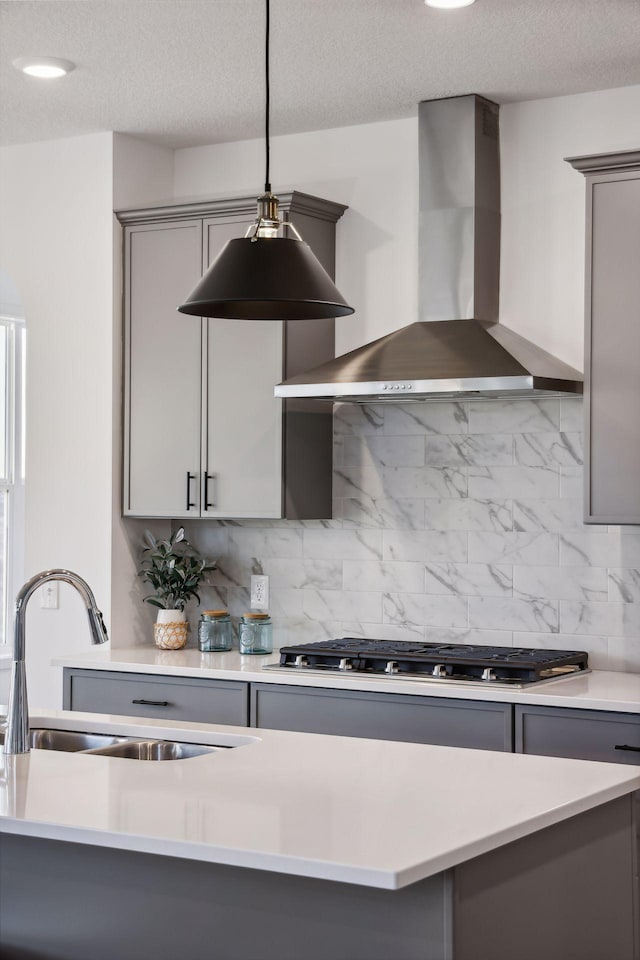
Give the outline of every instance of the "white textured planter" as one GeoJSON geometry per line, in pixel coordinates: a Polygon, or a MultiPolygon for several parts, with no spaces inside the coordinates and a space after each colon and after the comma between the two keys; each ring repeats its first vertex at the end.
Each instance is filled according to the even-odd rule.
{"type": "Polygon", "coordinates": [[[162,609],[158,611],[156,624],[154,626],[154,637],[156,646],[161,649],[175,650],[183,648],[187,642],[189,625],[184,612],[179,610],[172,610],[162,609]]]}
{"type": "Polygon", "coordinates": [[[157,624],[163,624],[177,622],[186,622],[186,615],[184,611],[173,609],[158,609],[156,620],[157,624]]]}

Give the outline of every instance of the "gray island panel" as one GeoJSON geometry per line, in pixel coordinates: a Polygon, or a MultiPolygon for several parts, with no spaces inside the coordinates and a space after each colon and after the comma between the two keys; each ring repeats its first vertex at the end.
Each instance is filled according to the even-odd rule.
{"type": "Polygon", "coordinates": [[[28,960],[272,960],[452,960],[448,876],[441,873],[397,892],[120,850],[2,834],[0,838],[0,956],[28,960]]]}
{"type": "Polygon", "coordinates": [[[6,834],[0,835],[0,956],[33,960],[124,960],[187,958],[191,960],[515,960],[638,960],[637,798],[627,795],[472,859],[454,868],[394,891],[123,850],[6,834]]]}

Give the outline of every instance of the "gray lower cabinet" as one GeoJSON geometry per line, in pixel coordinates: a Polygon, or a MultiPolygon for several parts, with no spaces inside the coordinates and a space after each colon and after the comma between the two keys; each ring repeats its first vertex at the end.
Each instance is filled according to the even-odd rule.
{"type": "Polygon", "coordinates": [[[515,705],[515,752],[532,754],[632,764],[640,764],[640,715],[614,713],[598,711],[515,705]]]}
{"type": "Polygon", "coordinates": [[[163,676],[66,668],[64,672],[63,709],[126,716],[167,719],[240,726],[248,726],[248,683],[235,681],[163,676]]]}
{"type": "Polygon", "coordinates": [[[64,709],[127,716],[158,718],[364,738],[402,741],[632,764],[640,765],[640,715],[601,711],[427,697],[275,684],[153,675],[73,668],[64,668],[64,709]]]}
{"type": "Polygon", "coordinates": [[[506,751],[512,751],[512,708],[510,704],[428,698],[402,695],[346,691],[272,684],[251,684],[251,725],[257,727],[304,732],[506,751]]]}

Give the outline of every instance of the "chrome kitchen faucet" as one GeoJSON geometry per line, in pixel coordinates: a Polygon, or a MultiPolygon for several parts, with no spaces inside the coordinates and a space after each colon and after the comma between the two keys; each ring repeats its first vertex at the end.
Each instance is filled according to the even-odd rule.
{"type": "Polygon", "coordinates": [[[26,610],[29,599],[40,586],[49,581],[61,581],[72,585],[82,597],[87,610],[92,643],[99,644],[107,642],[109,638],[101,612],[97,607],[94,595],[87,583],[78,575],[70,571],[62,569],[52,569],[35,575],[22,586],[16,598],[13,660],[6,733],[4,748],[4,754],[21,754],[29,751],[29,726],[25,658],[25,626],[26,610]]]}

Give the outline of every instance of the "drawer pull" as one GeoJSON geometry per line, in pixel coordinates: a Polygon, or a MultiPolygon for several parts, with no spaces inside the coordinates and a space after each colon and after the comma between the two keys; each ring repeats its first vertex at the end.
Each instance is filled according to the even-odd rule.
{"type": "Polygon", "coordinates": [[[639,752],[640,754],[640,746],[635,746],[624,744],[615,745],[614,749],[622,751],[639,752]]]}
{"type": "Polygon", "coordinates": [[[162,701],[142,699],[134,699],[131,704],[137,704],[153,706],[157,706],[166,707],[171,705],[169,701],[162,701]]]}

